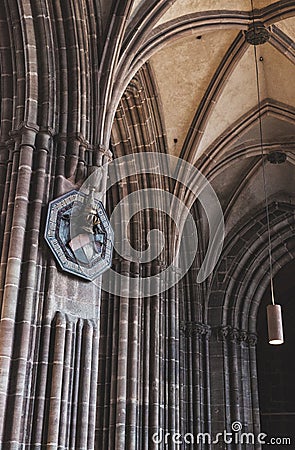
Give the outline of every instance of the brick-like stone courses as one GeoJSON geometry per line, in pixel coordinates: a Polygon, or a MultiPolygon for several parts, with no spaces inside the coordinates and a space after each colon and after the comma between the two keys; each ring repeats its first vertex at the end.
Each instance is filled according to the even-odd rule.
{"type": "MultiPolygon", "coordinates": [[[[118,298],[108,294],[102,296],[100,353],[99,358],[98,398],[97,409],[97,441],[102,449],[117,448],[123,449],[152,448],[151,436],[161,428],[173,431],[179,430],[180,417],[179,412],[180,397],[179,388],[179,349],[178,290],[176,286],[163,294],[143,299],[128,298],[128,284],[123,286],[126,297],[118,298]]],[[[149,67],[145,66],[131,81],[118,107],[112,132],[113,150],[116,155],[121,156],[131,153],[139,149],[156,152],[162,151],[164,147],[163,127],[160,121],[155,122],[154,115],[158,108],[155,91],[150,76],[149,67]]],[[[162,212],[155,209],[152,214],[144,210],[135,217],[130,226],[130,237],[133,247],[142,250],[146,245],[146,234],[153,228],[162,230],[167,237],[169,224],[162,212]]],[[[169,243],[159,258],[149,263],[130,263],[115,254],[114,261],[114,268],[121,273],[130,275],[138,280],[138,291],[140,287],[140,278],[154,275],[167,266],[171,257],[170,250],[173,246],[173,240],[169,238],[169,243]]],[[[111,192],[108,199],[110,211],[121,198],[129,193],[138,189],[154,187],[161,189],[168,189],[168,181],[151,173],[147,177],[135,176],[129,177],[126,183],[124,179],[111,192]]]]}
{"type": "Polygon", "coordinates": [[[16,449],[27,447],[94,448],[98,351],[99,288],[67,277],[60,273],[43,240],[45,218],[48,201],[78,185],[84,180],[87,170],[91,171],[93,165],[102,164],[110,156],[103,143],[97,141],[98,132],[97,127],[100,105],[98,101],[98,20],[94,1],[81,2],[67,1],[48,2],[11,0],[0,4],[1,42],[1,137],[0,141],[1,259],[1,299],[0,348],[1,380],[0,387],[0,447],[16,449]]]}

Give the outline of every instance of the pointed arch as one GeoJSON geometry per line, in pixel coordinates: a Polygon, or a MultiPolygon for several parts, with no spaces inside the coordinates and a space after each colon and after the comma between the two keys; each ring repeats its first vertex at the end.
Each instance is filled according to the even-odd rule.
{"type": "MultiPolygon", "coordinates": [[[[269,285],[268,232],[265,217],[265,209],[257,212],[252,218],[232,232],[228,239],[214,277],[208,290],[206,317],[206,324],[211,327],[212,335],[210,342],[210,364],[211,370],[210,381],[213,388],[212,397],[212,428],[217,431],[221,421],[230,428],[233,421],[239,421],[246,430],[257,435],[260,431],[256,354],[257,332],[256,328],[257,312],[264,293],[269,285]],[[219,372],[214,371],[213,367],[219,367],[219,372]]],[[[294,203],[275,202],[270,205],[270,224],[274,275],[285,265],[295,258],[294,222],[295,214],[294,203]]]]}
{"type": "MultiPolygon", "coordinates": [[[[243,154],[245,156],[257,156],[261,154],[261,147],[260,142],[249,143],[248,147],[245,143],[236,145],[237,142],[244,133],[258,123],[258,117],[265,117],[270,116],[286,122],[295,127],[295,108],[289,105],[284,104],[268,98],[262,101],[260,107],[257,105],[245,114],[229,127],[212,143],[206,151],[206,156],[200,160],[200,169],[211,179],[216,176],[239,157],[243,154]]],[[[270,145],[264,144],[268,149],[275,150],[284,145],[287,152],[289,147],[291,152],[295,142],[294,140],[289,142],[278,142],[270,145]]]]}
{"type": "MultiPolygon", "coordinates": [[[[239,62],[249,45],[245,42],[244,33],[240,33],[228,51],[213,77],[196,112],[183,146],[182,157],[195,162],[194,154],[202,137],[204,129],[209,121],[217,100],[223,90],[230,75],[239,62]]],[[[225,141],[225,137],[238,135],[242,130],[237,128],[237,123],[241,122],[241,128],[245,128],[246,125],[244,121],[249,120],[253,121],[257,120],[259,114],[267,114],[271,111],[273,115],[281,116],[285,120],[294,120],[294,110],[290,106],[281,104],[273,99],[265,99],[262,103],[260,112],[256,107],[256,114],[253,115],[254,110],[248,113],[229,128],[222,133],[217,139],[206,151],[206,156],[210,154],[210,156],[215,158],[218,153],[217,147],[220,145],[220,141],[225,141]],[[267,112],[267,104],[274,105],[267,112]],[[212,155],[212,148],[216,149],[212,155]]],[[[276,28],[273,28],[273,33],[271,33],[270,43],[285,56],[294,62],[294,45],[290,45],[290,39],[276,28]]],[[[227,141],[224,145],[229,145],[227,141]]]]}

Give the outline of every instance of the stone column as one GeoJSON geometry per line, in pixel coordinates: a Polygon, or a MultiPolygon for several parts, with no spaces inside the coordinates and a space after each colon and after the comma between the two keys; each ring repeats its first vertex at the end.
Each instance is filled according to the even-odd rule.
{"type": "MultiPolygon", "coordinates": [[[[11,366],[18,364],[17,379],[23,386],[26,376],[26,351],[29,345],[30,331],[30,309],[32,305],[28,304],[25,308],[26,317],[18,317],[18,311],[21,285],[23,254],[25,243],[25,235],[27,227],[27,216],[29,205],[30,187],[33,162],[33,153],[35,149],[35,141],[38,128],[27,124],[22,124],[20,128],[11,133],[15,143],[12,155],[12,170],[10,180],[7,180],[7,188],[9,184],[10,195],[7,206],[4,237],[3,241],[0,278],[1,284],[4,288],[1,295],[0,350],[0,360],[2,371],[0,394],[0,415],[4,419],[8,414],[13,417],[13,424],[9,431],[12,440],[18,440],[21,423],[23,395],[21,388],[15,387],[13,394],[15,403],[12,410],[12,402],[7,400],[12,393],[9,387],[11,366]],[[23,336],[21,343],[25,346],[24,353],[17,348],[18,358],[14,352],[16,333],[16,327],[21,319],[23,336]]],[[[34,274],[28,277],[28,286],[24,295],[32,293],[31,288],[34,274]]],[[[3,419],[0,426],[0,442],[4,439],[3,419]]]]}
{"type": "MultiPolygon", "coordinates": [[[[234,434],[232,426],[233,422],[239,422],[241,425],[240,433],[255,433],[256,437],[259,432],[259,425],[257,413],[258,409],[257,396],[257,386],[255,346],[257,339],[256,335],[245,330],[240,330],[234,327],[228,325],[215,328],[211,345],[211,383],[212,385],[211,396],[213,427],[213,435],[226,429],[226,432],[234,434]],[[218,369],[218,373],[214,368],[218,369]]],[[[240,449],[244,448],[241,442],[236,443],[231,443],[227,444],[227,448],[240,449]]],[[[256,443],[254,444],[249,443],[247,448],[251,449],[258,448],[256,443]]],[[[224,443],[220,442],[216,448],[223,448],[224,443]]]]}
{"type": "Polygon", "coordinates": [[[199,322],[181,322],[181,335],[185,338],[187,351],[187,364],[185,368],[186,378],[184,381],[188,387],[186,398],[182,398],[182,403],[187,403],[186,412],[186,421],[185,428],[181,430],[182,434],[190,433],[196,437],[198,433],[210,433],[210,394],[209,371],[208,363],[209,357],[208,353],[209,347],[208,343],[211,335],[211,331],[210,326],[199,322]]]}

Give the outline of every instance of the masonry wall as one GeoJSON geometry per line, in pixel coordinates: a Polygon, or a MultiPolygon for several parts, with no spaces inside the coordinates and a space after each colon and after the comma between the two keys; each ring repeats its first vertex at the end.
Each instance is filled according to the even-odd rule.
{"type": "MultiPolygon", "coordinates": [[[[227,241],[219,264],[211,279],[200,286],[195,283],[195,276],[200,266],[201,253],[184,280],[159,295],[141,298],[139,286],[143,278],[158,274],[173,261],[178,235],[164,213],[145,212],[133,219],[131,240],[136,249],[146,245],[146,235],[154,228],[161,228],[169,245],[159,257],[149,263],[131,262],[114,253],[113,269],[138,281],[138,296],[130,294],[128,282],[122,285],[122,296],[101,293],[100,284],[88,283],[62,272],[43,239],[48,202],[73,189],[79,189],[88,176],[114,158],[135,153],[139,149],[143,152],[166,153],[166,141],[156,89],[147,63],[126,84],[124,69],[120,82],[115,79],[114,71],[130,5],[127,0],[113,4],[111,19],[102,24],[100,11],[95,0],[68,1],[6,0],[0,4],[1,100],[0,170],[1,228],[0,300],[1,304],[0,340],[0,446],[4,449],[22,449],[26,448],[130,450],[157,448],[151,437],[161,429],[170,433],[201,432],[215,433],[230,428],[233,420],[240,420],[246,430],[258,432],[260,428],[256,365],[256,315],[261,297],[267,285],[266,227],[260,210],[254,221],[246,221],[227,241]],[[106,28],[108,37],[101,43],[106,28]]],[[[293,224],[294,208],[282,202],[272,204],[272,224],[275,244],[275,270],[294,257],[293,224]],[[280,244],[282,236],[286,246],[280,244]]],[[[164,177],[128,177],[114,187],[105,200],[109,214],[126,194],[144,187],[155,187],[167,192],[172,186],[164,177]]],[[[159,2],[155,14],[169,6],[172,2],[159,2]]],[[[205,232],[201,236],[204,245],[208,239],[205,232]]],[[[169,449],[175,450],[178,444],[171,442],[169,449]]],[[[200,216],[195,210],[194,216],[197,222],[200,216]]]]}

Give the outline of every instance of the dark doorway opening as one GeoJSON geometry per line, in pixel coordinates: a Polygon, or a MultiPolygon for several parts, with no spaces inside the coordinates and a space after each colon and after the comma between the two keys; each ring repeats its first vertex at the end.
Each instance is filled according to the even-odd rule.
{"type": "Polygon", "coordinates": [[[269,290],[265,293],[258,311],[257,324],[258,341],[257,348],[257,360],[259,395],[261,423],[261,431],[267,434],[265,441],[269,444],[262,447],[271,449],[295,448],[295,261],[293,261],[280,270],[274,280],[276,303],[282,305],[285,342],[283,345],[273,346],[268,343],[266,312],[266,306],[271,303],[269,290]],[[291,443],[284,439],[291,439],[291,443]]]}

